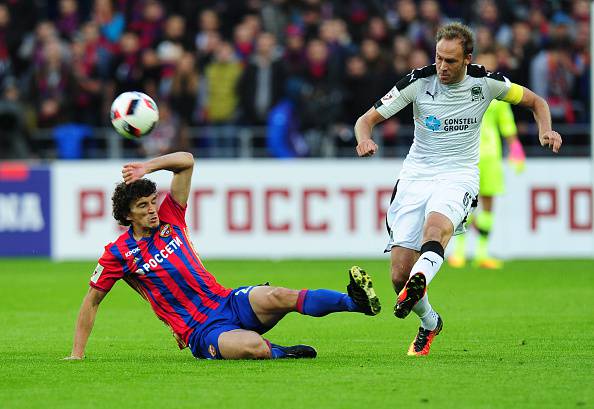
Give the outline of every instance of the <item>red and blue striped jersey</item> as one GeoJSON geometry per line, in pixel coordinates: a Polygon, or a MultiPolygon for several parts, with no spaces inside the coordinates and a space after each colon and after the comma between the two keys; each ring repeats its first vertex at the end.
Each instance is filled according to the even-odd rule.
{"type": "Polygon", "coordinates": [[[201,325],[231,291],[219,284],[203,265],[189,238],[185,218],[185,207],[176,202],[168,193],[158,209],[160,224],[150,236],[137,241],[133,236],[132,227],[115,241],[105,246],[105,250],[90,281],[92,287],[105,292],[109,292],[117,280],[123,279],[144,298],[149,302],[156,315],[171,328],[181,349],[185,347],[192,331],[201,325]]]}

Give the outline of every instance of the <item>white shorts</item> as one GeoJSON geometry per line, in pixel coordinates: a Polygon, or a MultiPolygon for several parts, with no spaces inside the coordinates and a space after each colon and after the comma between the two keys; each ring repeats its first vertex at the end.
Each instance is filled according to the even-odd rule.
{"type": "Polygon", "coordinates": [[[431,212],[436,212],[444,215],[451,221],[454,228],[454,234],[460,234],[465,232],[467,218],[477,205],[478,186],[471,182],[467,182],[444,180],[398,180],[394,188],[390,205],[386,217],[386,224],[390,237],[385,252],[389,252],[394,245],[419,251],[422,244],[423,229],[427,215],[431,212]]]}

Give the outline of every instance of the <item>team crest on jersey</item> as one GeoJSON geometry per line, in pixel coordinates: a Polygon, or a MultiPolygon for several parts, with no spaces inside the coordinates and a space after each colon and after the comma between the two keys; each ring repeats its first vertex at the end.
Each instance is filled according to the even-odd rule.
{"type": "Polygon", "coordinates": [[[165,225],[161,226],[159,236],[164,238],[165,237],[169,237],[171,234],[171,228],[170,224],[163,224],[165,225]]]}
{"type": "Polygon", "coordinates": [[[213,344],[210,344],[208,348],[208,351],[210,355],[214,358],[215,358],[217,353],[216,350],[216,349],[213,344]]]}
{"type": "Polygon", "coordinates": [[[480,85],[476,85],[471,88],[471,101],[475,101],[484,100],[483,91],[482,93],[482,88],[480,85]]]}

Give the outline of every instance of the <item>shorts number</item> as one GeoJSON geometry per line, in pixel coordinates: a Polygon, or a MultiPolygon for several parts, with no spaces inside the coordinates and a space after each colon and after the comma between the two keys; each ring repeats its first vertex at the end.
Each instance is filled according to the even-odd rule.
{"type": "Polygon", "coordinates": [[[233,294],[237,296],[238,295],[241,293],[246,294],[253,288],[253,286],[249,286],[249,287],[244,288],[236,291],[236,292],[233,294]]]}

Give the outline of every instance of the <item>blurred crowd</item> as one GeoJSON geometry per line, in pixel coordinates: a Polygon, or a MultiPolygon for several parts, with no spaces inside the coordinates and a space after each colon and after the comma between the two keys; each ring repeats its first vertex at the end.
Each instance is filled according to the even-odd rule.
{"type": "MultiPolygon", "coordinates": [[[[39,130],[67,129],[68,138],[109,123],[109,107],[114,97],[125,90],[142,90],[156,99],[161,111],[161,125],[141,147],[147,156],[179,148],[197,149],[199,143],[210,143],[233,151],[238,126],[267,126],[272,156],[314,156],[320,153],[317,141],[331,136],[344,145],[354,146],[352,128],[354,121],[411,69],[434,62],[434,35],[440,25],[455,20],[468,24],[476,32],[475,54],[488,52],[496,54],[499,69],[513,81],[528,86],[549,101],[555,123],[588,123],[589,99],[589,1],[485,0],[469,2],[453,0],[331,0],[247,0],[243,1],[203,0],[4,0],[0,2],[0,133],[1,157],[28,157],[36,154],[31,138],[39,130]],[[188,129],[198,126],[209,130],[210,142],[188,139],[188,129]]],[[[406,109],[380,128],[384,144],[396,143],[399,127],[412,123],[412,110],[406,109]]],[[[520,130],[532,120],[526,112],[516,112],[520,130]]]]}

